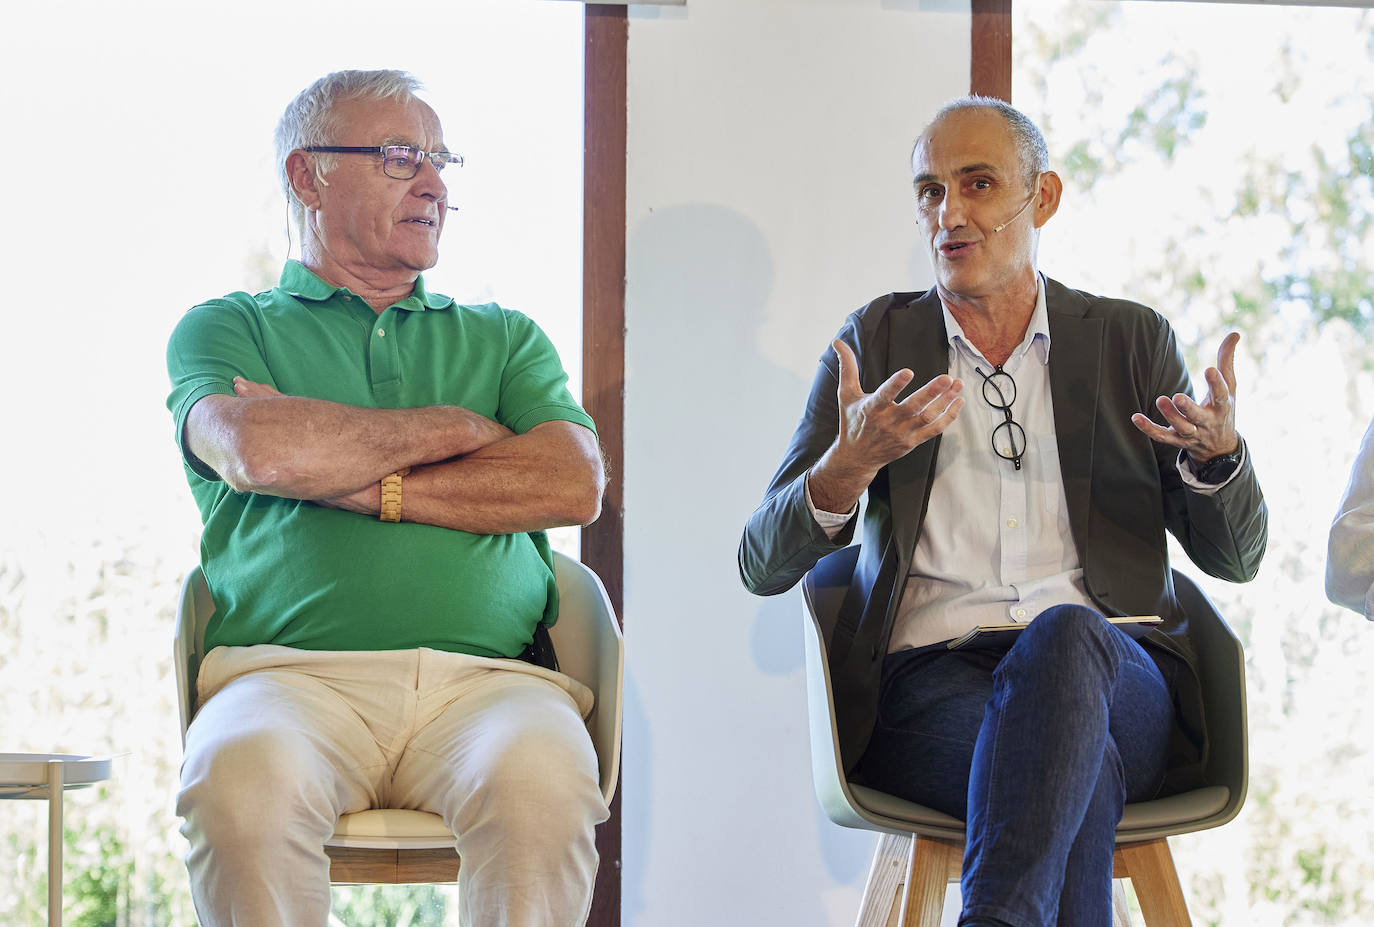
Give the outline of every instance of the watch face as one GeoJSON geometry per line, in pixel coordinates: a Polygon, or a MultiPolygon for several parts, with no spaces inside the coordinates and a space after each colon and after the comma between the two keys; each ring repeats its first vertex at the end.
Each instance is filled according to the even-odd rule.
{"type": "Polygon", "coordinates": [[[1222,482],[1231,476],[1239,464],[1239,454],[1231,454],[1209,460],[1197,468],[1196,472],[1199,480],[1205,483],[1218,483],[1222,482]]]}

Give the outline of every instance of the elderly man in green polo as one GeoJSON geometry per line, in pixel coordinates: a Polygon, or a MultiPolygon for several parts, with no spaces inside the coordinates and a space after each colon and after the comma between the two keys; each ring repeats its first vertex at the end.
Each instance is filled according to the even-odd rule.
{"type": "Polygon", "coordinates": [[[277,287],[256,295],[239,292],[195,306],[180,321],[168,344],[169,404],[191,488],[203,518],[202,565],[216,604],[198,680],[199,711],[188,730],[178,807],[190,845],[187,861],[198,916],[208,925],[326,925],[329,908],[328,860],[322,847],[339,815],[381,805],[438,812],[454,830],[461,858],[460,903],[465,924],[568,925],[585,921],[597,863],[593,829],[608,813],[598,787],[597,760],[582,721],[592,695],[576,681],[518,658],[557,606],[545,528],[591,522],[599,512],[604,475],[593,423],[568,392],[565,373],[548,339],[528,317],[493,305],[465,306],[425,289],[420,273],[434,265],[448,208],[443,172],[463,163],[445,147],[437,114],[415,96],[419,83],[401,71],[343,71],[321,78],[294,99],[276,129],[277,164],[301,238],[301,261],[287,263],[277,287]]]}

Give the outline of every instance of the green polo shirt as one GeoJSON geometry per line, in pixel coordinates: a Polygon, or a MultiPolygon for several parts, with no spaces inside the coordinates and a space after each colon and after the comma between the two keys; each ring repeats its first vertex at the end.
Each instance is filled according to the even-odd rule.
{"type": "MultiPolygon", "coordinates": [[[[205,646],[275,644],[318,650],[381,650],[425,647],[485,656],[514,657],[531,641],[535,625],[555,621],[557,601],[548,542],[543,532],[484,536],[421,524],[391,523],[302,501],[234,491],[182,447],[187,476],[204,524],[200,557],[217,609],[206,631],[205,646]]],[[[379,409],[454,404],[478,413],[521,433],[550,420],[572,421],[594,430],[593,422],[567,391],[565,373],[550,341],[528,317],[492,304],[468,306],[426,291],[418,278],[413,293],[378,314],[345,288],[332,287],[297,262],[288,262],[277,287],[255,296],[240,292],[196,306],[181,319],[168,342],[167,361],[172,387],[168,401],[179,446],[190,407],[207,394],[233,395],[232,378],[238,374],[287,394],[379,409]]]]}

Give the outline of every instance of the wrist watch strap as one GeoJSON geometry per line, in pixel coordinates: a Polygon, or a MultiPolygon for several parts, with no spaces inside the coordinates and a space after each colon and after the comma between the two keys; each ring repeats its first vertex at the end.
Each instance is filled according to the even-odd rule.
{"type": "Polygon", "coordinates": [[[1205,484],[1214,485],[1225,482],[1235,471],[1241,462],[1243,451],[1243,445],[1238,443],[1235,451],[1212,458],[1200,464],[1194,463],[1193,468],[1194,473],[1199,481],[1205,484]]]}
{"type": "Polygon", "coordinates": [[[379,520],[394,523],[401,521],[402,497],[402,478],[409,473],[409,468],[404,468],[381,478],[381,504],[379,520]]]}

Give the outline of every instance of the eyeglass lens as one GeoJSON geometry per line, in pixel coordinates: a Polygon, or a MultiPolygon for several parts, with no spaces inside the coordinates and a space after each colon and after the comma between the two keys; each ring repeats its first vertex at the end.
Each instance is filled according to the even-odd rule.
{"type": "Polygon", "coordinates": [[[448,152],[427,153],[415,148],[404,146],[386,146],[383,153],[383,170],[387,176],[397,179],[411,179],[416,175],[423,160],[427,157],[438,171],[442,171],[450,163],[462,164],[461,158],[448,152]]]}

